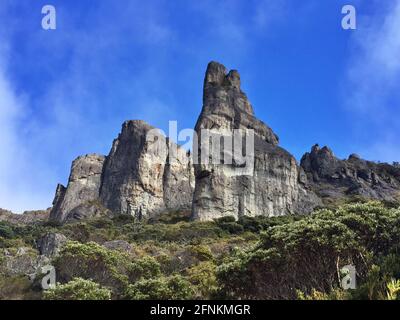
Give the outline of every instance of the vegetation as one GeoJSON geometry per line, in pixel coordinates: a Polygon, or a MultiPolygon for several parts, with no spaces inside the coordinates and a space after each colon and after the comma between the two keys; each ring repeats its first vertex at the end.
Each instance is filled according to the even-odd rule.
{"type": "Polygon", "coordinates": [[[56,287],[49,290],[44,293],[44,299],[51,300],[111,300],[111,292],[109,289],[103,288],[99,285],[91,280],[87,280],[80,278],[74,278],[73,280],[67,283],[62,285],[58,284],[56,287]]]}
{"type": "Polygon", "coordinates": [[[176,212],[139,224],[129,217],[101,218],[60,226],[45,224],[30,226],[19,226],[0,221],[0,299],[198,299],[300,299],[304,300],[387,299],[393,300],[400,299],[400,207],[396,204],[391,203],[370,202],[345,204],[335,209],[321,209],[308,216],[260,217],[243,217],[236,221],[231,217],[226,217],[210,222],[190,222],[186,213],[176,212]],[[40,288],[37,281],[32,282],[14,270],[10,270],[10,265],[27,265],[39,260],[34,241],[47,232],[63,233],[69,240],[57,256],[50,262],[55,266],[58,285],[44,293],[40,288]],[[357,289],[346,291],[340,288],[342,267],[351,264],[357,269],[357,289]],[[128,242],[131,249],[111,250],[102,245],[111,240],[122,240],[128,242]]]}

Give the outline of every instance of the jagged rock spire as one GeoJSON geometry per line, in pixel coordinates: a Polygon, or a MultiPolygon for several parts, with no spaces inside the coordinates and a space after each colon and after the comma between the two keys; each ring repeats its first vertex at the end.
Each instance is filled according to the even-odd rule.
{"type": "Polygon", "coordinates": [[[252,171],[246,175],[236,176],[233,172],[238,168],[233,164],[210,164],[199,163],[195,165],[196,182],[193,203],[193,218],[203,220],[207,220],[229,215],[237,218],[243,215],[278,215],[297,212],[301,213],[310,211],[319,201],[312,192],[308,192],[300,183],[300,171],[294,158],[287,152],[278,146],[278,136],[266,125],[255,117],[253,109],[247,97],[240,87],[241,82],[239,73],[235,70],[228,71],[222,64],[213,61],[209,63],[205,76],[204,86],[203,107],[195,128],[198,138],[197,145],[198,155],[202,153],[202,133],[204,129],[216,132],[232,132],[236,129],[248,129],[253,130],[255,137],[255,151],[253,167],[252,171]]]}

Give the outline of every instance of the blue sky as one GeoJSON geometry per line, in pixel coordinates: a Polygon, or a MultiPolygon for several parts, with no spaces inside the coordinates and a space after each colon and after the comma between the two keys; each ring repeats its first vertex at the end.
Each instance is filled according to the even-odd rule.
{"type": "Polygon", "coordinates": [[[79,155],[93,152],[107,154],[124,121],[128,119],[142,119],[167,131],[169,120],[177,120],[179,129],[193,128],[202,106],[202,86],[205,69],[208,61],[215,60],[240,71],[243,87],[254,107],[257,116],[273,128],[280,138],[281,144],[298,158],[315,143],[330,146],[338,157],[343,158],[354,152],[370,160],[400,161],[398,142],[400,130],[399,87],[400,79],[400,1],[350,0],[265,0],[189,1],[83,0],[77,1],[45,0],[0,0],[0,207],[18,211],[50,207],[57,182],[67,183],[71,161],[79,155]],[[57,9],[57,30],[47,32],[41,28],[41,8],[48,3],[57,9]],[[341,24],[343,4],[353,4],[357,10],[357,30],[342,30],[341,24]]]}

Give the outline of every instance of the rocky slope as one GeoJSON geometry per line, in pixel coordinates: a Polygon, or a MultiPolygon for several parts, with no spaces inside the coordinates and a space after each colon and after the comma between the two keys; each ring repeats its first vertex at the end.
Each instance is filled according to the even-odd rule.
{"type": "Polygon", "coordinates": [[[5,210],[0,208],[0,222],[3,221],[15,224],[21,224],[23,225],[28,224],[34,224],[46,221],[48,220],[50,212],[50,209],[44,210],[31,211],[27,211],[21,214],[17,214],[10,212],[12,211],[5,210]]]}
{"type": "Polygon", "coordinates": [[[312,187],[319,196],[327,201],[331,201],[337,199],[344,199],[353,196],[362,197],[368,199],[375,199],[389,201],[397,201],[400,196],[400,167],[383,163],[376,163],[361,159],[358,155],[352,154],[345,160],[338,159],[328,147],[321,148],[315,144],[310,152],[305,154],[301,160],[301,166],[304,170],[312,187]]]}

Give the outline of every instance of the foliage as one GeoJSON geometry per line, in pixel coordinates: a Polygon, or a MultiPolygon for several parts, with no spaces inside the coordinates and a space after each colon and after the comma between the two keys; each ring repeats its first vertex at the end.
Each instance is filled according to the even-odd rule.
{"type": "Polygon", "coordinates": [[[353,202],[331,209],[320,209],[309,215],[302,216],[294,215],[271,217],[226,217],[206,222],[194,221],[190,222],[188,212],[174,212],[150,219],[144,223],[136,221],[129,216],[95,218],[59,226],[43,223],[32,225],[19,225],[0,221],[0,299],[39,299],[42,293],[37,284],[29,282],[26,277],[9,275],[10,258],[19,263],[18,249],[24,246],[24,252],[35,253],[22,267],[31,270],[29,264],[37,263],[37,239],[49,232],[63,233],[70,240],[51,263],[56,267],[58,286],[44,294],[45,299],[213,299],[291,299],[314,300],[371,299],[400,299],[400,209],[395,203],[363,202],[353,202]],[[355,265],[357,272],[357,290],[344,291],[340,287],[340,268],[348,264],[355,265]],[[101,243],[113,240],[123,240],[129,242],[131,248],[129,252],[106,249],[101,243]]]}
{"type": "Polygon", "coordinates": [[[101,287],[100,285],[90,280],[86,280],[81,278],[75,278],[69,282],[65,284],[59,284],[54,288],[52,288],[45,292],[43,298],[47,300],[111,300],[111,292],[109,289],[101,287]]]}
{"type": "Polygon", "coordinates": [[[13,229],[13,228],[6,224],[2,222],[0,222],[0,237],[7,238],[5,239],[10,239],[15,237],[15,233],[13,229]]]}
{"type": "Polygon", "coordinates": [[[386,277],[372,268],[373,261],[383,257],[399,247],[400,209],[388,208],[377,202],[371,202],[362,204],[350,204],[333,211],[325,209],[286,224],[271,226],[262,234],[260,244],[254,249],[246,252],[242,252],[240,256],[233,256],[218,269],[218,278],[222,285],[222,290],[227,297],[249,299],[247,298],[284,299],[296,298],[298,290],[310,295],[313,289],[319,292],[328,293],[336,289],[339,285],[339,266],[349,264],[357,266],[358,277],[365,280],[364,286],[368,286],[366,298],[376,298],[381,295],[386,282],[386,277]],[[248,283],[262,283],[263,285],[249,286],[248,283]]]}
{"type": "Polygon", "coordinates": [[[134,284],[129,286],[126,292],[126,298],[133,300],[178,300],[191,299],[193,295],[193,289],[190,283],[185,278],[180,275],[174,275],[169,277],[162,277],[150,279],[143,279],[138,281],[134,284]]]}
{"type": "Polygon", "coordinates": [[[128,282],[128,275],[131,264],[128,255],[124,253],[107,249],[94,242],[83,243],[72,241],[67,243],[61,252],[60,256],[54,261],[58,278],[63,282],[67,282],[76,277],[80,277],[86,279],[92,279],[99,284],[116,288],[117,292],[124,289],[128,282]]]}
{"type": "Polygon", "coordinates": [[[35,299],[37,299],[40,295],[31,288],[31,284],[27,277],[21,275],[9,276],[5,276],[0,274],[0,300],[6,300],[4,299],[12,300],[35,299]]]}
{"type": "Polygon", "coordinates": [[[204,299],[208,299],[213,298],[217,294],[218,288],[218,284],[216,274],[216,270],[217,266],[213,262],[209,261],[205,261],[188,269],[187,274],[189,280],[194,287],[194,294],[196,298],[204,299]]]}
{"type": "Polygon", "coordinates": [[[150,278],[157,277],[161,275],[161,267],[159,263],[154,257],[146,256],[133,262],[130,268],[130,279],[131,281],[135,281],[139,279],[146,278],[144,279],[150,278]]]}
{"type": "Polygon", "coordinates": [[[387,299],[390,300],[398,300],[400,297],[400,280],[392,279],[387,283],[387,299]]]}

